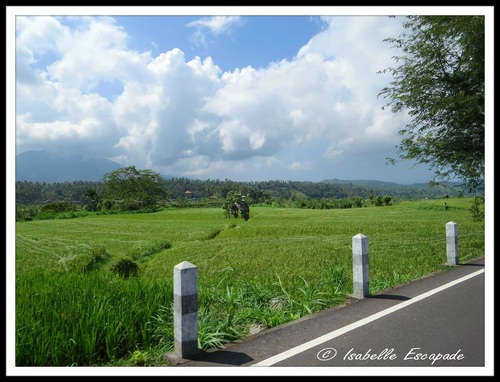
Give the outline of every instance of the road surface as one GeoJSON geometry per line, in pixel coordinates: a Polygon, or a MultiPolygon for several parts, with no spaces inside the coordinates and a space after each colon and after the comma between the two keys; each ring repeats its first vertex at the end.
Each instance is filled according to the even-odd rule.
{"type": "MultiPolygon", "coordinates": [[[[378,368],[399,372],[403,368],[418,368],[437,375],[461,375],[451,368],[460,368],[469,374],[486,375],[484,369],[486,365],[485,344],[485,280],[484,257],[470,263],[458,265],[450,269],[363,299],[354,299],[345,305],[325,310],[284,325],[263,331],[220,349],[204,352],[188,359],[171,359],[172,367],[179,368],[248,367],[253,369],[248,374],[259,375],[270,372],[261,368],[286,368],[289,373],[294,367],[333,368],[338,375],[354,375],[352,367],[357,370],[378,368]]],[[[271,371],[275,376],[280,373],[271,371]]]]}

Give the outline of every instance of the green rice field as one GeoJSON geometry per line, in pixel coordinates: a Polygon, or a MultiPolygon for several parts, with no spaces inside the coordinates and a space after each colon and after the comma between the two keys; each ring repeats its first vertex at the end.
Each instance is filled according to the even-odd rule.
{"type": "Polygon", "coordinates": [[[457,222],[459,239],[459,261],[463,263],[484,256],[485,240],[484,221],[474,221],[470,211],[474,198],[448,198],[436,200],[404,201],[388,206],[324,210],[251,206],[250,219],[226,218],[221,208],[195,208],[169,209],[147,214],[98,214],[75,218],[16,222],[15,263],[15,316],[16,366],[166,366],[164,354],[173,351],[173,268],[186,260],[198,268],[199,294],[199,347],[206,350],[241,338],[256,330],[277,326],[323,309],[342,304],[353,290],[352,273],[352,237],[361,233],[369,238],[369,292],[373,294],[450,267],[446,263],[446,222],[457,222]]]}

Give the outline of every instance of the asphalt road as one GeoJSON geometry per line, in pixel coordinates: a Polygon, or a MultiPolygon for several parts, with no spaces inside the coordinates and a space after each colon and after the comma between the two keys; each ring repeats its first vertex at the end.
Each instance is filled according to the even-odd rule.
{"type": "MultiPolygon", "coordinates": [[[[352,299],[345,305],[325,310],[284,325],[263,331],[220,349],[200,353],[189,359],[171,359],[173,368],[208,368],[206,372],[212,374],[212,367],[251,367],[254,375],[269,372],[269,368],[281,369],[293,367],[334,368],[339,375],[354,375],[356,370],[379,368],[392,371],[386,373],[393,375],[407,368],[416,368],[440,375],[448,373],[458,375],[451,368],[459,368],[468,374],[487,375],[485,347],[485,290],[484,257],[467,264],[461,264],[447,270],[363,299],[352,299]]],[[[278,370],[273,375],[280,375],[278,370]]]]}

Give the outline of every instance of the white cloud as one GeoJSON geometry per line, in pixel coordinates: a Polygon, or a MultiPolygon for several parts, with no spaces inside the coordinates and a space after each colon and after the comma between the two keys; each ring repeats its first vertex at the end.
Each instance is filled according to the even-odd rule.
{"type": "Polygon", "coordinates": [[[313,162],[309,161],[301,162],[297,161],[293,161],[288,167],[289,169],[294,170],[306,170],[310,169],[314,166],[313,162]]]}
{"type": "Polygon", "coordinates": [[[208,46],[207,35],[212,35],[217,36],[223,34],[230,34],[232,29],[236,26],[240,25],[244,22],[240,16],[214,16],[210,17],[205,17],[189,23],[185,26],[194,28],[195,30],[191,38],[192,42],[199,46],[208,46]]]}
{"type": "Polygon", "coordinates": [[[228,31],[232,26],[237,25],[242,23],[242,20],[240,16],[215,16],[211,17],[203,18],[187,24],[188,27],[193,27],[199,29],[207,29],[212,33],[216,35],[224,33],[228,31]]]}
{"type": "MultiPolygon", "coordinates": [[[[223,73],[210,57],[187,60],[182,50],[173,49],[152,57],[151,52],[138,52],[127,49],[128,35],[110,18],[79,18],[69,20],[44,16],[20,19],[16,47],[18,67],[23,67],[17,78],[16,144],[19,152],[33,148],[54,149],[63,144],[73,150],[117,160],[123,164],[152,169],[163,174],[217,178],[258,179],[268,176],[279,178],[294,176],[326,178],[319,170],[340,157],[349,158],[355,163],[363,153],[384,153],[394,148],[402,121],[388,111],[383,111],[377,93],[388,81],[376,72],[390,65],[391,52],[383,45],[382,40],[401,31],[400,21],[386,17],[337,17],[328,19],[328,27],[312,38],[297,54],[295,59],[271,63],[267,68],[245,68],[223,73]],[[106,84],[116,84],[116,94],[108,95],[106,84]],[[52,58],[45,70],[36,60],[52,58]],[[47,31],[43,38],[37,30],[47,31]]],[[[192,26],[220,33],[242,21],[238,18],[215,17],[196,21],[192,26]]]]}

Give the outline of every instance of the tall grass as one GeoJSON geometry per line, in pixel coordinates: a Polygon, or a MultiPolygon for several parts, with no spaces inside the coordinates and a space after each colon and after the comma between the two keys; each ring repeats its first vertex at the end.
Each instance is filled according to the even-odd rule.
{"type": "Polygon", "coordinates": [[[253,206],[249,220],[225,218],[220,208],[166,210],[149,214],[90,215],[70,220],[16,222],[16,286],[15,297],[16,319],[16,366],[156,365],[164,364],[163,354],[173,350],[173,268],[184,260],[198,266],[199,292],[199,346],[204,349],[219,346],[244,336],[259,328],[269,328],[342,303],[352,291],[352,237],[359,233],[366,235],[369,241],[370,293],[374,293],[446,268],[445,226],[450,220],[458,223],[460,263],[484,255],[484,223],[473,220],[470,211],[473,199],[458,198],[442,200],[401,202],[391,206],[330,210],[280,208],[253,206]]]}

